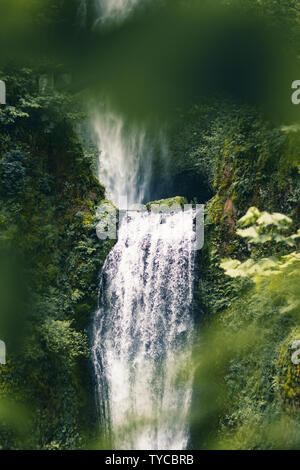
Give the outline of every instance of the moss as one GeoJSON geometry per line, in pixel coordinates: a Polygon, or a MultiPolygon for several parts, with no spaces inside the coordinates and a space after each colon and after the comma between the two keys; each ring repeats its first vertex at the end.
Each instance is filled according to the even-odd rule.
{"type": "Polygon", "coordinates": [[[178,208],[181,208],[182,210],[186,201],[184,197],[177,196],[175,197],[169,198],[156,201],[153,201],[146,204],[148,211],[153,210],[160,210],[164,208],[180,209],[178,208]]]}

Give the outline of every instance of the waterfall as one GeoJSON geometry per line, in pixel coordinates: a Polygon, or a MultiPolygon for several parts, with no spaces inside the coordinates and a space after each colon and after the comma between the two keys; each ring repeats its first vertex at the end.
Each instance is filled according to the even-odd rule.
{"type": "Polygon", "coordinates": [[[120,207],[120,197],[126,197],[129,206],[142,203],[149,189],[153,157],[153,149],[148,139],[146,129],[141,126],[126,123],[123,117],[111,111],[109,107],[105,106],[101,113],[98,112],[94,119],[93,124],[96,135],[100,155],[99,156],[98,175],[99,179],[105,187],[107,196],[116,206],[122,209],[127,207],[120,207]]]}
{"type": "MultiPolygon", "coordinates": [[[[99,305],[93,321],[93,339],[92,356],[96,380],[96,392],[99,417],[102,430],[114,449],[186,449],[189,437],[189,415],[192,393],[193,372],[192,367],[192,348],[194,325],[191,309],[192,305],[194,274],[195,211],[191,208],[184,211],[180,209],[161,214],[156,210],[126,211],[127,207],[135,206],[153,198],[153,194],[159,194],[168,164],[168,154],[162,129],[154,138],[149,129],[140,123],[135,124],[113,111],[105,98],[92,119],[99,150],[98,178],[105,187],[107,197],[125,214],[120,222],[117,242],[107,258],[101,273],[99,305]]],[[[126,17],[137,4],[147,0],[95,0],[97,7],[95,24],[110,21],[118,22],[126,17]]],[[[81,12],[86,15],[85,2],[81,1],[81,12]]]]}
{"type": "Polygon", "coordinates": [[[101,423],[112,440],[113,449],[178,449],[185,449],[189,438],[189,411],[191,399],[193,374],[191,364],[193,332],[193,321],[191,310],[194,274],[194,251],[192,247],[195,236],[194,227],[194,210],[189,210],[165,214],[143,211],[130,212],[123,219],[119,229],[118,240],[105,262],[101,277],[99,307],[94,319],[93,332],[93,362],[96,374],[98,405],[101,423]]]}
{"type": "Polygon", "coordinates": [[[82,26],[85,24],[87,15],[88,7],[90,5],[93,11],[93,14],[95,18],[94,25],[109,23],[120,23],[130,15],[134,9],[142,3],[150,0],[93,0],[89,4],[89,0],[78,0],[78,16],[80,25],[82,26]]]}
{"type": "Polygon", "coordinates": [[[134,7],[142,1],[140,0],[96,0],[98,8],[99,18],[101,22],[112,21],[121,21],[131,13],[134,7]]]}
{"type": "Polygon", "coordinates": [[[102,106],[98,106],[98,111],[93,113],[92,124],[99,151],[98,178],[105,187],[107,198],[115,204],[119,209],[126,209],[150,200],[150,195],[160,196],[159,187],[163,186],[163,182],[167,180],[167,176],[169,164],[169,154],[165,134],[163,130],[153,132],[146,125],[129,122],[125,117],[113,111],[104,99],[102,106]],[[152,179],[156,168],[154,190],[152,179]]]}

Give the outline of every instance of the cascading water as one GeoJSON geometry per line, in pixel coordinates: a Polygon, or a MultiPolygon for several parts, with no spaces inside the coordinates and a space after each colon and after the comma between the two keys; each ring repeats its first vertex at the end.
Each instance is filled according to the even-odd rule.
{"type": "Polygon", "coordinates": [[[114,23],[118,23],[122,21],[131,14],[135,7],[149,0],[93,0],[89,4],[89,0],[78,0],[78,16],[82,27],[85,23],[88,9],[88,5],[92,6],[95,19],[94,25],[103,24],[112,22],[114,23]]]}
{"type": "Polygon", "coordinates": [[[118,20],[118,21],[122,20],[131,13],[132,9],[139,3],[142,1],[140,0],[96,0],[98,5],[99,17],[102,22],[114,20],[118,20]]]}
{"type": "Polygon", "coordinates": [[[155,212],[132,212],[123,219],[119,230],[118,241],[106,260],[101,277],[99,308],[94,319],[93,361],[96,374],[99,409],[102,425],[111,437],[115,449],[186,449],[189,435],[188,417],[191,399],[193,374],[191,364],[191,357],[193,330],[193,319],[191,313],[194,273],[194,210],[166,214],[155,212]]]}
{"type": "Polygon", "coordinates": [[[148,142],[149,138],[145,128],[126,123],[125,119],[121,116],[113,112],[108,106],[104,106],[102,112],[96,114],[93,121],[93,125],[96,135],[100,154],[98,170],[98,175],[100,180],[105,187],[108,198],[119,208],[124,209],[128,207],[120,207],[120,197],[127,198],[127,202],[129,206],[142,203],[148,192],[154,154],[153,146],[148,142]]]}

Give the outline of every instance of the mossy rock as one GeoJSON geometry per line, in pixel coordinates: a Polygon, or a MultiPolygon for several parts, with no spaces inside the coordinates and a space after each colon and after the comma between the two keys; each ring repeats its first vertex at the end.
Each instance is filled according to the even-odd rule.
{"type": "Polygon", "coordinates": [[[149,211],[161,211],[170,209],[175,210],[183,209],[186,202],[185,198],[180,196],[176,196],[176,197],[164,199],[159,200],[147,203],[146,206],[148,210],[149,211]]]}
{"type": "Polygon", "coordinates": [[[292,411],[296,409],[300,411],[300,363],[298,364],[300,357],[300,352],[297,355],[298,350],[300,351],[300,346],[296,346],[296,341],[300,341],[300,328],[296,328],[289,336],[287,340],[282,345],[278,361],[278,368],[277,381],[279,385],[280,396],[283,406],[288,410],[292,411]]]}

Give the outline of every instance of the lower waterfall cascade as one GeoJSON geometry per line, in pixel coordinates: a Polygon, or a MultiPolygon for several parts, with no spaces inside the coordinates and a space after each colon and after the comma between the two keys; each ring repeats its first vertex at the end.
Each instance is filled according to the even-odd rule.
{"type": "Polygon", "coordinates": [[[116,449],[181,450],[187,447],[189,436],[189,413],[191,404],[193,375],[192,360],[192,347],[194,328],[192,309],[195,253],[193,246],[195,238],[194,223],[195,211],[191,209],[167,213],[135,211],[128,212],[120,224],[117,242],[108,256],[102,271],[100,284],[99,307],[94,317],[92,358],[96,377],[97,396],[100,424],[116,449]]]}

